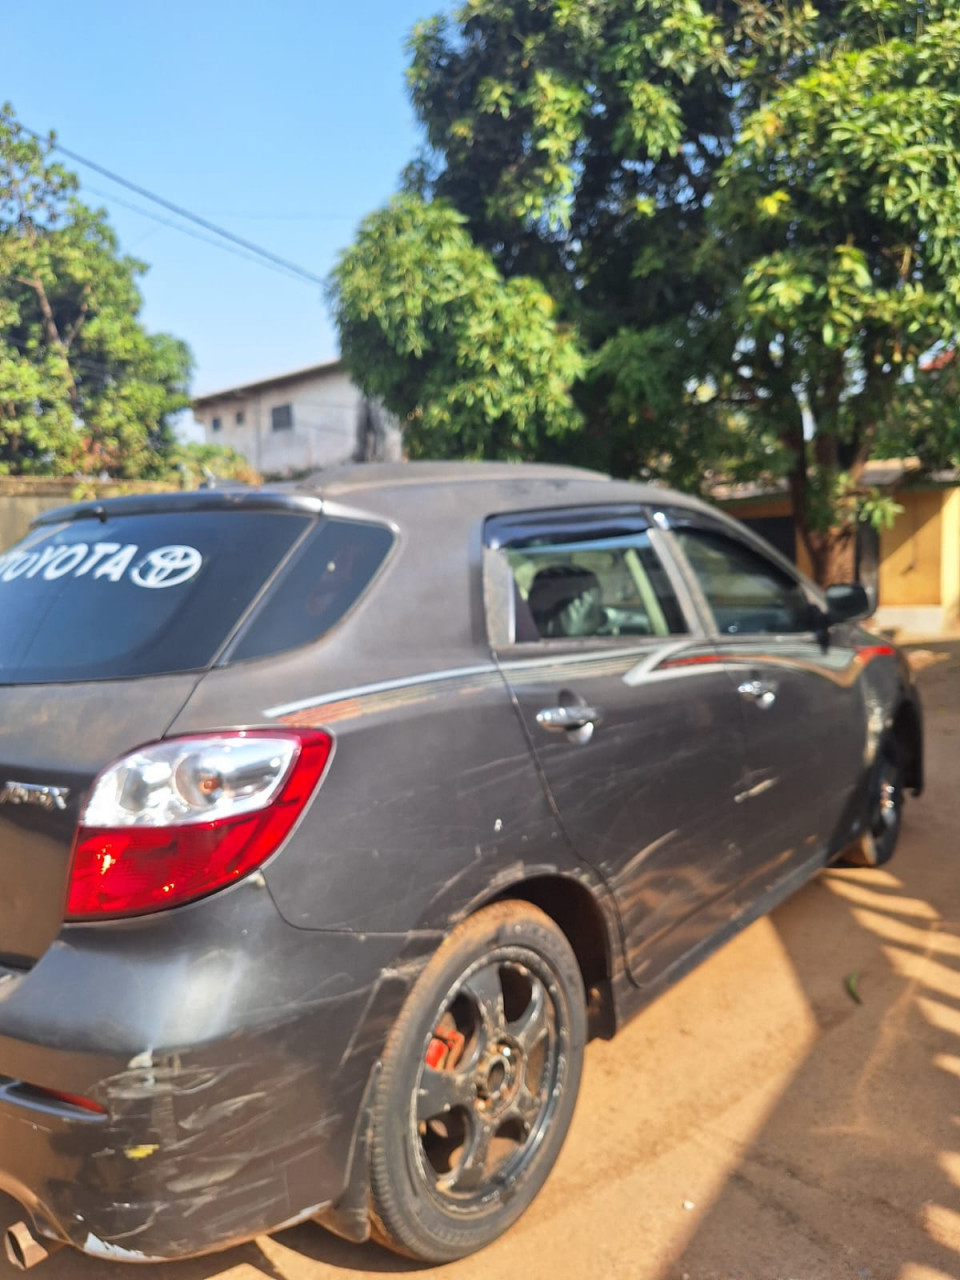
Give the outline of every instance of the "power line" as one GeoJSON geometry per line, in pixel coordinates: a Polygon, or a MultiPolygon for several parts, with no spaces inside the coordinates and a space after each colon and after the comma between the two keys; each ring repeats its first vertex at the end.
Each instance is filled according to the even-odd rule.
{"type": "Polygon", "coordinates": [[[319,212],[301,213],[264,213],[238,212],[234,210],[218,210],[206,210],[204,216],[223,216],[244,221],[305,222],[345,222],[358,223],[362,218],[364,214],[336,214],[319,212]]]}
{"type": "Polygon", "coordinates": [[[158,225],[176,230],[183,234],[232,254],[242,260],[262,266],[288,278],[301,279],[299,274],[294,275],[288,268],[275,266],[271,263],[260,259],[251,253],[221,242],[212,237],[186,227],[172,219],[166,218],[112,194],[101,191],[88,185],[84,188],[88,192],[148,219],[158,225]]]}
{"type": "Polygon", "coordinates": [[[61,144],[21,124],[20,129],[43,144],[47,144],[70,159],[89,168],[140,196],[232,243],[264,260],[268,261],[309,282],[323,286],[325,282],[323,278],[276,254],[223,228],[196,214],[130,181],[111,170],[65,147],[61,144]]]}

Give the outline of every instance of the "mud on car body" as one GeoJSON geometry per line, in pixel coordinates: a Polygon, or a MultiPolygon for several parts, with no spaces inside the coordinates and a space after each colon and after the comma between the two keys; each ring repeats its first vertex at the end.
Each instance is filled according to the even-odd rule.
{"type": "Polygon", "coordinates": [[[0,1186],[29,1211],[10,1256],[64,1242],[98,1256],[141,1261],[205,1252],[311,1216],[353,1240],[376,1236],[410,1256],[442,1261],[484,1246],[523,1213],[548,1175],[571,1120],[587,1037],[608,1034],[730,935],[840,855],[878,864],[894,852],[905,788],[922,789],[921,710],[903,657],[856,625],[869,611],[860,587],[820,592],[747,530],[691,498],[570,469],[488,463],[350,467],[299,487],[128,497],[48,512],[0,564],[0,1186]]]}

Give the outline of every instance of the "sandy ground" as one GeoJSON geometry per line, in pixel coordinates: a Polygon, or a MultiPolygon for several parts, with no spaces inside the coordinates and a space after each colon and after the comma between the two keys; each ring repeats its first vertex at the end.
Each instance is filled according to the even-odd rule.
{"type": "MultiPolygon", "coordinates": [[[[910,806],[901,850],[889,871],[826,872],[768,919],[760,921],[632,1023],[615,1042],[590,1045],[577,1116],[559,1164],[539,1200],[508,1236],[478,1256],[428,1273],[446,1280],[492,1277],[610,1278],[614,1280],[939,1280],[960,1278],[960,876],[957,871],[960,799],[960,646],[928,645],[928,653],[949,653],[948,660],[921,664],[928,726],[928,796],[910,806]],[[860,1006],[844,987],[850,974],[859,974],[860,1006]]],[[[150,1267],[149,1280],[301,1280],[429,1274],[373,1246],[352,1247],[308,1224],[207,1259],[150,1267]]],[[[45,1280],[83,1280],[131,1273],[63,1250],[33,1273],[45,1280]]],[[[0,1227],[20,1216],[14,1204],[0,1197],[0,1227]]],[[[3,1280],[16,1273],[0,1262],[3,1280]]]]}

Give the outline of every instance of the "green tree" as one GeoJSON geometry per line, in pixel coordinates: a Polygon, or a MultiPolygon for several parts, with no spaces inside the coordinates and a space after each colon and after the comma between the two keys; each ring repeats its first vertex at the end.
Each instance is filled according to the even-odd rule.
{"type": "Polygon", "coordinates": [[[170,417],[187,406],[191,358],[187,345],[166,334],[149,334],[138,319],[142,300],[135,281],[146,269],[145,264],[119,254],[117,241],[103,211],[90,209],[77,198],[78,179],[50,158],[52,148],[22,131],[8,105],[0,110],[0,472],[45,474],[102,473],[122,478],[167,476],[176,444],[170,417]]]}
{"type": "Polygon", "coordinates": [[[441,199],[429,203],[407,194],[364,221],[355,245],[343,255],[335,274],[335,302],[342,347],[349,366],[359,372],[364,390],[405,421],[406,448],[413,456],[530,458],[543,450],[549,437],[563,434],[580,423],[568,388],[584,372],[584,362],[572,336],[556,327],[552,297],[534,280],[519,275],[505,281],[488,252],[474,244],[464,227],[465,218],[441,199]]]}
{"type": "Polygon", "coordinates": [[[177,442],[169,453],[169,471],[176,471],[182,487],[189,488],[197,487],[212,478],[235,480],[251,485],[258,484],[262,478],[246,458],[230,447],[198,442],[183,443],[177,442]]]}
{"type": "MultiPolygon", "coordinates": [[[[425,364],[402,336],[430,301],[430,330],[445,333],[453,298],[474,297],[475,317],[490,316],[493,296],[476,287],[477,275],[492,269],[502,289],[531,280],[556,304],[549,325],[585,362],[548,365],[557,394],[567,386],[582,420],[578,430],[527,434],[540,454],[590,463],[627,475],[654,474],[689,487],[723,476],[782,478],[789,484],[797,525],[820,580],[828,579],[858,519],[887,520],[892,508],[862,484],[867,461],[895,444],[932,457],[931,428],[918,410],[919,389],[934,402],[949,381],[916,374],[924,354],[955,343],[960,305],[960,20],[953,0],[468,0],[453,16],[422,22],[411,37],[410,88],[427,146],[407,172],[405,205],[413,222],[443,210],[442,244],[457,230],[459,284],[434,294],[429,281],[435,258],[408,253],[375,214],[340,266],[335,285],[346,358],[362,386],[405,386],[395,409],[430,416],[461,363],[425,364]]],[[[483,412],[470,423],[469,454],[503,453],[502,433],[483,412]]],[[[494,370],[505,342],[537,345],[534,335],[490,323],[483,353],[494,370]]],[[[427,448],[458,450],[459,413],[453,403],[427,448]]]]}

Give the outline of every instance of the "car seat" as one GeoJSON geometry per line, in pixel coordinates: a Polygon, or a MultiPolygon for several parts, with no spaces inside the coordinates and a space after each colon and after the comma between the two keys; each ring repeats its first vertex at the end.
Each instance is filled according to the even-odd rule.
{"type": "Polygon", "coordinates": [[[605,623],[606,616],[601,603],[602,595],[599,581],[595,574],[588,570],[575,565],[558,563],[539,570],[531,585],[527,601],[541,638],[590,636],[597,634],[605,623]]]}

